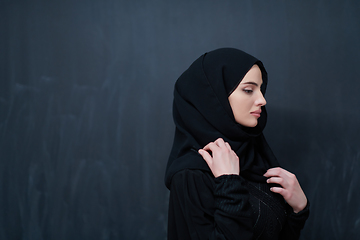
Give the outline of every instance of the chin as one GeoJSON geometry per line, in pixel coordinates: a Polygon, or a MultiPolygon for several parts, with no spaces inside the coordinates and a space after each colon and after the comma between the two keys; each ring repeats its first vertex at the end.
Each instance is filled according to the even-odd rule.
{"type": "Polygon", "coordinates": [[[252,124],[247,127],[256,127],[257,126],[257,122],[256,124],[252,124]]]}
{"type": "Polygon", "coordinates": [[[258,124],[258,120],[256,120],[258,119],[246,122],[246,126],[245,124],[244,126],[252,128],[257,126],[258,124]]]}
{"type": "Polygon", "coordinates": [[[247,127],[252,128],[257,126],[258,124],[257,120],[256,122],[249,122],[243,123],[245,122],[242,123],[237,121],[239,124],[245,127],[247,127]]]}

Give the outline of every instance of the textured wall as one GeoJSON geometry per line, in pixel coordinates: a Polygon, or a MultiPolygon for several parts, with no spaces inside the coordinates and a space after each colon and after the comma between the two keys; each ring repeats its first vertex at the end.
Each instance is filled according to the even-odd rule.
{"type": "Polygon", "coordinates": [[[239,48],[253,54],[263,61],[269,74],[269,83],[267,95],[269,120],[266,132],[267,139],[284,167],[296,173],[311,203],[311,216],[303,232],[302,239],[356,239],[360,234],[360,176],[360,129],[359,125],[360,59],[360,5],[358,1],[269,1],[167,0],[141,1],[97,0],[79,1],[1,0],[0,6],[0,239],[54,240],[103,239],[165,239],[168,192],[163,183],[164,170],[171,146],[174,129],[171,116],[172,93],[175,80],[198,56],[207,51],[226,46],[239,48]]]}

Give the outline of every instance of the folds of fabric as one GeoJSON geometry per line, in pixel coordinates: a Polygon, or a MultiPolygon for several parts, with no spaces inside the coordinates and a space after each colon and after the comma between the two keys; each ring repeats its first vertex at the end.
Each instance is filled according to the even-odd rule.
{"type": "Polygon", "coordinates": [[[267,83],[267,73],[262,63],[257,59],[243,51],[231,48],[223,48],[206,53],[193,62],[189,68],[179,77],[175,84],[173,108],[173,116],[176,127],[174,141],[168,162],[165,178],[165,184],[169,188],[172,177],[175,173],[183,169],[198,169],[210,171],[202,157],[197,153],[198,149],[203,148],[206,144],[222,137],[238,155],[240,163],[240,174],[249,180],[261,182],[265,181],[263,174],[271,167],[278,166],[278,162],[267,143],[262,133],[266,123],[267,115],[265,107],[262,107],[262,114],[258,121],[258,125],[253,128],[246,128],[236,122],[229,103],[228,97],[253,65],[257,64],[261,69],[263,81],[261,88],[262,93],[265,94],[267,83]]]}

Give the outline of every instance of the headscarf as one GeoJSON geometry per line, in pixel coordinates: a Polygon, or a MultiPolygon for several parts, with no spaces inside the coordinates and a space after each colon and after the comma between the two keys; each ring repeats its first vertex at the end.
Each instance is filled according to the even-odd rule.
{"type": "Polygon", "coordinates": [[[262,105],[262,113],[256,127],[251,128],[242,126],[236,122],[228,98],[230,94],[234,91],[249,70],[256,64],[261,70],[263,83],[261,89],[264,96],[267,84],[267,73],[261,61],[250,55],[240,50],[232,48],[222,48],[204,54],[194,61],[191,65],[178,79],[175,84],[173,108],[173,116],[176,127],[173,145],[168,161],[165,177],[165,184],[169,189],[172,176],[177,172],[184,169],[198,169],[211,172],[206,162],[197,151],[209,143],[221,138],[230,145],[239,157],[240,165],[240,175],[249,180],[257,182],[267,181],[263,174],[270,168],[279,165],[266,141],[262,132],[266,124],[267,116],[266,109],[262,105]]]}

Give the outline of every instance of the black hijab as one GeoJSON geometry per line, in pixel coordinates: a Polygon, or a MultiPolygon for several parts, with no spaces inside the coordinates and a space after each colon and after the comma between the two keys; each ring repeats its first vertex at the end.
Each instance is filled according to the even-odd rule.
{"type": "Polygon", "coordinates": [[[197,151],[209,143],[221,138],[228,142],[239,158],[240,164],[240,175],[251,181],[263,182],[267,179],[263,175],[267,169],[279,165],[262,133],[266,124],[267,114],[264,106],[256,127],[252,128],[245,127],[237,123],[232,112],[228,97],[236,88],[246,74],[254,64],[258,65],[262,73],[263,83],[260,89],[265,96],[267,82],[267,73],[262,63],[254,57],[240,50],[231,48],[222,48],[206,53],[201,56],[180,76],[175,84],[173,108],[173,116],[176,127],[173,145],[168,162],[165,177],[165,184],[169,189],[172,176],[177,172],[184,169],[198,169],[211,172],[206,162],[197,151]]]}

